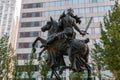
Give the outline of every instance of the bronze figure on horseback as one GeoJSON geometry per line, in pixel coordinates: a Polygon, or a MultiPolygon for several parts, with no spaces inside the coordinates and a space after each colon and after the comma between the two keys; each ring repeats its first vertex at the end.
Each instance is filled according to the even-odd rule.
{"type": "Polygon", "coordinates": [[[67,14],[63,13],[60,17],[59,22],[57,22],[51,18],[50,17],[50,21],[47,22],[46,25],[41,28],[41,29],[43,32],[48,31],[48,36],[47,40],[40,38],[41,37],[36,38],[36,39],[33,44],[33,52],[35,52],[35,45],[38,40],[40,40],[42,44],[41,48],[43,48],[43,49],[39,54],[39,59],[40,57],[40,56],[44,50],[47,50],[49,56],[47,62],[50,67],[52,71],[51,77],[51,79],[53,75],[55,75],[57,80],[60,80],[60,77],[58,73],[56,72],[58,67],[62,66],[63,67],[59,69],[61,73],[64,69],[68,69],[67,68],[74,70],[72,71],[80,72],[85,70],[85,67],[88,71],[88,80],[91,80],[91,69],[89,65],[88,66],[88,61],[89,49],[87,44],[89,41],[89,39],[83,40],[75,39],[75,34],[74,29],[79,32],[82,36],[86,35],[86,31],[81,31],[76,24],[77,23],[81,24],[81,21],[79,17],[73,15],[73,11],[71,8],[67,10],[67,14]],[[71,63],[71,66],[66,66],[64,60],[63,55],[68,55],[69,59],[71,63]]]}

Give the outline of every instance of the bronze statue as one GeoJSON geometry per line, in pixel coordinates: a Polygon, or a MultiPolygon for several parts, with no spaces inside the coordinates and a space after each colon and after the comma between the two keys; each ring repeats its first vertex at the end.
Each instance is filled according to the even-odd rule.
{"type": "Polygon", "coordinates": [[[59,68],[59,71],[62,73],[63,70],[68,68],[74,70],[72,71],[80,72],[85,70],[85,68],[87,69],[88,73],[88,80],[91,80],[91,69],[89,65],[88,66],[88,61],[89,49],[87,44],[89,41],[89,39],[83,40],[75,39],[75,35],[74,29],[78,31],[82,36],[86,35],[86,31],[81,31],[76,24],[76,23],[80,23],[81,21],[79,17],[73,15],[73,11],[72,9],[68,9],[68,11],[66,15],[63,11],[63,13],[61,17],[60,15],[59,22],[57,22],[50,17],[50,21],[47,22],[46,25],[41,28],[41,29],[43,32],[48,31],[48,39],[46,40],[39,37],[33,42],[33,52],[35,52],[35,45],[38,40],[40,40],[42,44],[41,49],[43,46],[43,50],[39,53],[39,58],[44,50],[47,50],[48,52],[49,57],[47,61],[48,65],[51,69],[52,70],[51,79],[53,75],[55,75],[57,80],[61,80],[59,74],[55,71],[58,71],[55,69],[59,68]],[[63,55],[68,55],[69,59],[71,63],[71,66],[66,66],[63,57],[63,55]]]}

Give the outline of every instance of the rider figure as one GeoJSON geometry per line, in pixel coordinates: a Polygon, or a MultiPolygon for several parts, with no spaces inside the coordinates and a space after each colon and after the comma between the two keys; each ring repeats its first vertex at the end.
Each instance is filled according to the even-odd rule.
{"type": "MultiPolygon", "coordinates": [[[[67,14],[63,14],[65,15],[63,16],[59,19],[59,27],[63,29],[62,31],[58,33],[52,38],[47,40],[47,41],[48,42],[40,47],[45,47],[46,46],[52,42],[57,38],[58,38],[58,39],[62,37],[63,39],[63,36],[68,38],[73,39],[73,34],[75,33],[74,30],[75,29],[76,30],[82,35],[85,35],[85,33],[81,32],[81,31],[76,24],[76,23],[78,20],[76,19],[80,19],[76,16],[74,16],[73,12],[74,14],[73,8],[72,10],[71,8],[67,10],[67,14]],[[72,28],[74,27],[74,29],[72,28]],[[76,17],[78,18],[75,18],[76,17]]],[[[81,19],[80,21],[77,23],[80,23],[81,19]]]]}

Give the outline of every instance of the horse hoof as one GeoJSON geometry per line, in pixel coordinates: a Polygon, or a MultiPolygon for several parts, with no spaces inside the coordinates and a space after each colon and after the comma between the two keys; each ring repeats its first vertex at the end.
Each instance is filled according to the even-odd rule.
{"type": "Polygon", "coordinates": [[[91,76],[90,78],[89,76],[87,80],[92,80],[91,76]]]}
{"type": "Polygon", "coordinates": [[[41,57],[38,57],[38,61],[42,60],[41,59],[41,57]]]}
{"type": "Polygon", "coordinates": [[[60,76],[62,73],[61,69],[59,72],[60,76]]]}
{"type": "Polygon", "coordinates": [[[33,47],[32,52],[35,53],[36,51],[35,47],[34,49],[33,47]]]}

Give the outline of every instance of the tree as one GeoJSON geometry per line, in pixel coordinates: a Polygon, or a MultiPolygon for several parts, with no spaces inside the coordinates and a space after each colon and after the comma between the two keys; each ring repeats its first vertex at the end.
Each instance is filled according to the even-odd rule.
{"type": "Polygon", "coordinates": [[[12,80],[20,80],[23,73],[23,71],[18,65],[18,59],[15,57],[14,70],[14,74],[13,72],[14,76],[14,79],[12,80]]]}
{"type": "Polygon", "coordinates": [[[119,16],[120,10],[120,4],[119,6],[118,1],[119,0],[115,1],[115,4],[113,9],[112,10],[111,12],[110,10],[106,16],[104,16],[104,24],[101,24],[101,36],[100,41],[101,39],[100,45],[97,45],[97,47],[98,47],[103,51],[101,52],[97,52],[101,54],[103,58],[103,62],[104,62],[107,68],[108,69],[113,73],[116,78],[116,80],[120,80],[120,62],[119,64],[120,60],[120,14],[119,16]]]}
{"type": "Polygon", "coordinates": [[[0,40],[0,66],[1,64],[0,69],[0,80],[4,80],[2,79],[7,80],[13,80],[14,76],[14,62],[15,56],[14,51],[11,46],[8,42],[9,38],[7,35],[3,35],[0,40]]]}
{"type": "Polygon", "coordinates": [[[79,72],[72,72],[70,75],[70,80],[82,80],[83,78],[83,73],[79,72]]]}
{"type": "Polygon", "coordinates": [[[96,66],[97,68],[98,69],[94,69],[98,72],[98,76],[100,80],[102,80],[101,76],[102,78],[101,72],[105,65],[103,60],[104,58],[103,59],[104,54],[103,56],[104,52],[103,54],[103,48],[100,47],[100,43],[96,43],[94,44],[95,48],[93,49],[92,49],[91,53],[92,53],[91,57],[92,57],[93,66],[96,66]]]}
{"type": "Polygon", "coordinates": [[[33,62],[34,58],[34,53],[31,53],[30,58],[26,63],[25,61],[25,70],[28,76],[28,79],[31,80],[32,80],[32,76],[33,76],[35,68],[34,70],[34,60],[33,62]]]}
{"type": "Polygon", "coordinates": [[[46,62],[47,58],[47,52],[44,52],[42,58],[39,62],[39,66],[40,70],[39,73],[40,71],[40,75],[44,77],[44,80],[48,80],[48,76],[47,76],[50,69],[47,64],[46,62]]]}

